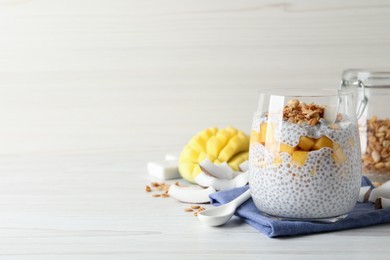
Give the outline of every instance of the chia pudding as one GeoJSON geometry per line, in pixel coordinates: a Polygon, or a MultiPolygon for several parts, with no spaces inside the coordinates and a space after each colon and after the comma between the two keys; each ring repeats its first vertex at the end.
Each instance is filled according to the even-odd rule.
{"type": "Polygon", "coordinates": [[[308,120],[290,120],[287,116],[281,120],[279,116],[274,118],[266,113],[264,114],[255,113],[252,128],[249,161],[249,182],[254,203],[261,212],[275,216],[289,218],[322,218],[333,217],[345,214],[352,210],[356,203],[360,187],[361,177],[360,148],[356,123],[344,114],[339,114],[336,123],[329,123],[324,119],[322,114],[316,116],[315,122],[308,120]]]}

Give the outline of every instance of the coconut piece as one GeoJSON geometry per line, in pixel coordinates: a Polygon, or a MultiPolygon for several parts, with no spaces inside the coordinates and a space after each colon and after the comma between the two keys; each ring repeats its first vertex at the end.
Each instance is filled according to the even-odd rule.
{"type": "Polygon", "coordinates": [[[361,187],[359,192],[358,201],[359,202],[366,202],[368,201],[369,193],[369,192],[371,188],[370,186],[363,186],[365,187],[361,187]]]}
{"type": "Polygon", "coordinates": [[[387,182],[378,187],[373,189],[371,192],[368,200],[371,202],[375,202],[377,198],[381,197],[388,198],[390,199],[390,181],[387,181],[387,182]]]}
{"type": "Polygon", "coordinates": [[[243,172],[244,172],[248,171],[249,167],[249,161],[247,160],[243,162],[239,165],[240,170],[243,172]]]}
{"type": "Polygon", "coordinates": [[[203,172],[202,172],[195,178],[195,182],[201,186],[206,187],[212,187],[219,191],[224,190],[245,186],[248,182],[248,173],[246,172],[239,175],[233,179],[231,180],[222,179],[218,179],[203,172]]]}
{"type": "Polygon", "coordinates": [[[168,191],[168,194],[172,197],[182,202],[187,203],[209,203],[210,201],[209,195],[216,192],[216,190],[212,187],[208,187],[207,189],[203,189],[199,187],[183,187],[175,185],[171,185],[168,191]]]}
{"type": "Polygon", "coordinates": [[[383,209],[390,208],[390,199],[388,198],[387,198],[380,197],[375,200],[375,209],[383,209]]]}
{"type": "Polygon", "coordinates": [[[326,121],[328,124],[332,124],[336,121],[337,117],[337,107],[333,106],[327,106],[324,111],[324,115],[323,117],[326,121]]]}
{"type": "Polygon", "coordinates": [[[178,170],[178,162],[176,161],[158,161],[156,162],[148,162],[147,165],[147,170],[149,174],[150,175],[159,179],[166,180],[180,178],[180,174],[178,170]]]}
{"type": "Polygon", "coordinates": [[[233,179],[240,175],[241,175],[246,172],[236,171],[234,171],[233,174],[233,179]]]}
{"type": "Polygon", "coordinates": [[[229,180],[233,179],[233,171],[228,165],[225,161],[224,163],[218,165],[213,163],[207,158],[206,159],[202,161],[199,165],[203,172],[205,172],[219,179],[224,179],[229,180]]]}

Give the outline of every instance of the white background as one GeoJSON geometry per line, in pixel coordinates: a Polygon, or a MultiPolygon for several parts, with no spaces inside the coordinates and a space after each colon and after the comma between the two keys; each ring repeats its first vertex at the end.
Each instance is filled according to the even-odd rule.
{"type": "Polygon", "coordinates": [[[262,88],[287,87],[337,88],[342,69],[362,67],[390,68],[390,3],[386,1],[306,1],[156,0],[65,0],[0,0],[0,258],[25,259],[88,259],[136,259],[156,257],[163,258],[237,257],[274,256],[278,259],[288,256],[298,259],[328,259],[335,256],[356,259],[389,254],[389,226],[384,226],[283,240],[269,240],[247,225],[238,223],[219,229],[208,229],[199,225],[195,218],[182,211],[184,206],[172,200],[155,200],[142,191],[147,182],[145,162],[158,159],[168,152],[179,151],[191,136],[201,129],[212,126],[235,126],[249,133],[252,115],[257,106],[257,91],[262,88]]]}
{"type": "Polygon", "coordinates": [[[162,145],[181,147],[191,135],[206,127],[214,125],[222,127],[232,125],[248,132],[253,111],[256,107],[257,91],[262,88],[279,87],[338,87],[342,69],[361,67],[390,67],[390,4],[386,1],[207,1],[161,1],[153,0],[135,1],[69,0],[65,1],[43,0],[30,1],[0,0],[0,155],[71,150],[150,148],[162,145]]]}

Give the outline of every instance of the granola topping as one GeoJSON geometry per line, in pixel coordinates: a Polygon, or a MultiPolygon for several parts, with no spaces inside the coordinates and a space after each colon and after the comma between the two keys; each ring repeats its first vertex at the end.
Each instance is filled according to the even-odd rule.
{"type": "Polygon", "coordinates": [[[295,99],[291,99],[293,100],[289,100],[283,111],[283,120],[293,123],[299,124],[304,123],[309,125],[314,126],[320,122],[320,119],[324,117],[324,113],[325,107],[313,103],[307,104],[295,99]]]}

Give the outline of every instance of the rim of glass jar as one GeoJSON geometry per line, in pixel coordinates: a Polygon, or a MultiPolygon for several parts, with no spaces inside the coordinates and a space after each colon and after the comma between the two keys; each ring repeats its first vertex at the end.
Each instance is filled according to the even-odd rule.
{"type": "Polygon", "coordinates": [[[371,88],[390,88],[390,69],[347,69],[342,72],[342,79],[341,86],[345,86],[352,85],[361,88],[361,84],[359,84],[359,80],[364,82],[364,87],[371,88]],[[376,84],[370,83],[370,79],[372,81],[386,81],[386,83],[376,84]]]}
{"type": "Polygon", "coordinates": [[[289,97],[297,97],[295,98],[304,97],[314,97],[312,98],[318,97],[316,98],[323,97],[334,97],[347,96],[351,96],[353,95],[352,91],[348,91],[343,89],[327,89],[321,88],[317,89],[309,88],[272,88],[268,89],[258,90],[259,95],[289,97]],[[307,94],[296,94],[300,92],[299,91],[307,92],[307,94]],[[316,92],[321,94],[312,94],[312,92],[316,92]],[[282,93],[277,93],[280,91],[282,93]],[[290,92],[291,90],[291,93],[287,93],[290,92]]]}

